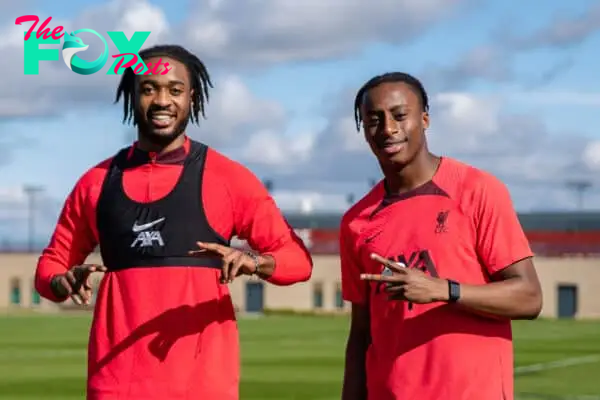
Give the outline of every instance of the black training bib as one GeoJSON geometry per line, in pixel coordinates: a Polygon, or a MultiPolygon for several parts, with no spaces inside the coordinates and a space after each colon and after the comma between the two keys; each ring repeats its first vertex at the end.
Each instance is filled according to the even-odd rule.
{"type": "Polygon", "coordinates": [[[207,220],[202,203],[203,172],[207,151],[206,145],[191,140],[190,150],[184,162],[183,169],[176,185],[166,196],[154,202],[148,203],[140,203],[132,200],[125,194],[123,186],[123,172],[130,164],[128,158],[129,148],[122,149],[114,158],[103,184],[97,207],[97,225],[101,255],[105,266],[111,271],[140,267],[190,266],[220,268],[222,264],[219,259],[211,257],[200,258],[188,256],[188,251],[197,249],[196,241],[219,243],[229,246],[229,242],[213,230],[207,220]]]}

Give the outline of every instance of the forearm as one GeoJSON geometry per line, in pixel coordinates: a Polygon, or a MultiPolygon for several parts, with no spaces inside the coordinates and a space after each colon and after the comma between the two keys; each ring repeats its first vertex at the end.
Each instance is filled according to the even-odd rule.
{"type": "Polygon", "coordinates": [[[270,283],[281,286],[289,285],[309,280],[312,273],[312,259],[309,253],[296,243],[292,241],[275,251],[266,253],[264,258],[271,258],[271,263],[267,262],[263,269],[265,272],[261,277],[270,283]]]}
{"type": "Polygon", "coordinates": [[[71,267],[81,264],[93,250],[97,243],[97,237],[92,231],[90,222],[95,214],[95,208],[89,200],[87,193],[87,184],[83,185],[81,179],[74,188],[66,200],[53,234],[48,245],[39,257],[35,275],[35,287],[42,297],[55,302],[63,302],[65,298],[57,297],[52,289],[52,279],[57,275],[65,274],[71,267]]]}
{"type": "Polygon", "coordinates": [[[342,400],[367,400],[366,370],[366,355],[369,341],[367,333],[360,333],[351,331],[349,337],[346,349],[345,367],[342,394],[342,400]]]}
{"type": "Polygon", "coordinates": [[[56,275],[63,274],[67,271],[67,266],[56,260],[56,259],[49,250],[44,250],[44,253],[40,256],[36,270],[35,277],[35,288],[40,295],[44,298],[54,302],[64,302],[68,297],[58,297],[52,287],[52,280],[56,275]]]}
{"type": "Polygon", "coordinates": [[[87,248],[81,249],[77,247],[78,243],[70,243],[72,247],[69,249],[65,244],[53,237],[50,243],[43,251],[39,258],[35,274],[35,287],[42,297],[54,302],[60,303],[66,300],[70,296],[63,294],[57,285],[53,285],[53,281],[56,276],[65,274],[70,269],[74,266],[82,264],[88,256],[89,252],[87,248]]]}
{"type": "Polygon", "coordinates": [[[457,303],[479,314],[514,319],[534,319],[539,315],[542,305],[542,298],[541,293],[535,286],[530,284],[523,278],[516,277],[481,285],[471,285],[461,284],[460,294],[460,298],[457,303]]]}

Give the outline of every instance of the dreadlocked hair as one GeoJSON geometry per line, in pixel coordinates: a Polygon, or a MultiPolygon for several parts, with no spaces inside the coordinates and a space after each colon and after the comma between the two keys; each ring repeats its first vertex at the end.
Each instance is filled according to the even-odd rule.
{"type": "Polygon", "coordinates": [[[423,111],[428,112],[429,110],[428,96],[421,82],[416,78],[406,73],[398,72],[390,72],[372,78],[361,87],[356,96],[355,101],[354,110],[356,126],[359,131],[361,126],[362,118],[360,114],[360,108],[365,94],[371,89],[384,83],[404,83],[408,85],[416,92],[420,99],[423,111]]]}
{"type": "MultiPolygon", "coordinates": [[[[198,124],[200,112],[205,119],[205,104],[208,103],[209,97],[208,87],[213,87],[209,74],[205,66],[199,58],[181,46],[175,45],[158,45],[143,50],[139,52],[139,56],[143,60],[155,57],[169,57],[177,60],[184,64],[188,71],[193,92],[191,118],[192,122],[198,124]]],[[[123,74],[117,90],[115,104],[123,97],[123,112],[124,110],[123,123],[132,121],[136,126],[134,97],[136,81],[136,75],[131,67],[128,67],[123,74]]]]}

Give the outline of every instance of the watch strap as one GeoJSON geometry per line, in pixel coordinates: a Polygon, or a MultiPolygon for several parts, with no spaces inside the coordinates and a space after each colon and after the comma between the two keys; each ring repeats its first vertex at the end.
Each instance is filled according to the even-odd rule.
{"type": "Polygon", "coordinates": [[[449,299],[449,303],[454,303],[460,299],[460,284],[457,282],[453,280],[448,279],[449,299]]]}

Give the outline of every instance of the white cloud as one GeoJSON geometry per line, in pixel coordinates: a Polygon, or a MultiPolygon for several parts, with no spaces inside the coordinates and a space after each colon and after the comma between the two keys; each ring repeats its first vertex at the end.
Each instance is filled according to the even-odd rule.
{"type": "Polygon", "coordinates": [[[200,127],[190,126],[189,132],[192,137],[205,141],[212,145],[219,146],[228,145],[235,148],[246,142],[254,133],[266,130],[281,134],[285,128],[286,118],[286,112],[282,105],[276,101],[258,98],[252,93],[239,76],[235,75],[220,77],[218,81],[214,83],[214,88],[210,93],[210,98],[206,110],[207,119],[200,122],[200,127]]]}
{"type": "Polygon", "coordinates": [[[587,9],[577,15],[566,13],[557,15],[550,23],[526,37],[515,37],[512,35],[508,35],[510,44],[523,50],[529,50],[533,48],[546,47],[553,47],[557,48],[575,46],[580,44],[592,35],[600,30],[600,6],[594,2],[587,9]]]}
{"type": "MultiPolygon", "coordinates": [[[[600,185],[600,177],[593,173],[593,169],[600,170],[600,144],[579,135],[553,131],[536,115],[511,113],[505,108],[509,104],[500,97],[489,97],[463,92],[450,92],[432,95],[432,116],[431,131],[427,133],[430,147],[435,153],[453,157],[493,173],[509,185],[519,209],[566,207],[573,206],[572,195],[565,184],[571,179],[590,179],[600,185]]],[[[352,118],[341,107],[335,108],[324,129],[315,136],[310,155],[300,164],[280,148],[280,142],[263,135],[265,147],[268,143],[272,147],[262,152],[263,156],[273,168],[261,170],[255,157],[249,159],[257,170],[275,180],[276,185],[287,191],[292,189],[332,194],[344,199],[346,193],[353,193],[360,197],[366,190],[369,179],[381,176],[379,168],[364,139],[363,134],[356,131],[352,118]],[[285,177],[295,175],[293,187],[285,177]]],[[[330,203],[345,208],[344,201],[330,203]]],[[[253,148],[261,156],[260,145],[253,148]]],[[[321,203],[314,201],[315,207],[321,203]]]]}
{"type": "Polygon", "coordinates": [[[453,146],[460,146],[461,149],[470,148],[477,150],[480,145],[480,141],[485,137],[493,134],[498,131],[499,122],[497,116],[500,109],[500,105],[497,101],[489,99],[480,99],[466,93],[458,93],[451,92],[447,93],[441,93],[433,97],[431,106],[435,109],[440,111],[435,112],[436,117],[432,121],[430,128],[430,136],[439,137],[441,141],[446,136],[448,131],[456,132],[460,132],[461,141],[448,143],[453,146]]]}
{"type": "MultiPolygon", "coordinates": [[[[28,236],[28,221],[30,217],[28,204],[28,198],[23,187],[4,187],[0,189],[0,249],[24,244],[28,236]]],[[[59,204],[56,200],[47,196],[43,193],[37,193],[34,198],[34,206],[32,215],[35,221],[33,234],[35,238],[46,237],[52,229],[58,215],[59,204]]]]}
{"type": "Polygon", "coordinates": [[[417,2],[410,0],[372,0],[368,2],[360,0],[325,0],[317,2],[301,2],[294,0],[258,0],[246,2],[231,0],[205,0],[199,2],[187,25],[185,34],[191,46],[207,58],[222,61],[251,64],[269,64],[290,61],[329,59],[349,54],[359,49],[367,42],[375,40],[391,43],[403,43],[427,29],[429,23],[443,18],[465,2],[460,0],[430,0],[417,2]]]}
{"type": "MultiPolygon", "coordinates": [[[[221,79],[217,85],[219,92],[213,102],[217,106],[214,108],[210,104],[212,115],[216,115],[216,119],[230,119],[236,124],[255,124],[267,118],[279,121],[283,116],[283,110],[280,104],[273,101],[258,101],[243,82],[239,76],[228,76],[221,79]]],[[[220,121],[226,124],[227,121],[220,121]]]]}
{"type": "Polygon", "coordinates": [[[314,137],[309,133],[293,135],[292,137],[287,137],[278,132],[268,131],[258,131],[250,137],[245,149],[242,154],[242,158],[245,162],[270,166],[277,166],[288,170],[296,167],[300,164],[309,160],[314,144],[314,137]]]}
{"type": "Polygon", "coordinates": [[[586,146],[584,153],[584,161],[589,168],[595,171],[600,171],[600,141],[593,141],[586,146]]]}
{"type": "MultiPolygon", "coordinates": [[[[205,0],[197,3],[180,30],[171,27],[163,10],[147,0],[112,0],[105,3],[87,8],[84,12],[70,20],[52,19],[51,27],[61,25],[69,32],[81,28],[91,28],[103,34],[109,30],[123,30],[129,38],[135,31],[148,30],[152,32],[143,48],[160,42],[171,41],[186,44],[211,65],[222,61],[230,69],[257,65],[276,64],[282,61],[315,60],[328,59],[348,54],[372,40],[399,43],[410,39],[427,29],[429,23],[443,18],[462,1],[430,0],[418,3],[408,0],[374,0],[367,3],[360,0],[334,0],[306,3],[289,0],[257,0],[249,2],[226,0],[205,0]]],[[[23,75],[23,33],[31,24],[16,26],[11,19],[0,31],[4,39],[0,45],[4,55],[0,65],[8,79],[0,96],[0,116],[7,117],[58,113],[56,103],[82,105],[113,100],[117,76],[105,74],[109,65],[99,72],[89,76],[81,76],[70,71],[60,62],[41,61],[39,76],[23,75]],[[34,106],[22,106],[30,103],[34,106]]],[[[82,34],[82,39],[90,41],[89,57],[93,57],[97,38],[82,34]]],[[[110,54],[116,54],[114,46],[109,39],[110,54]]]]}
{"type": "MultiPolygon", "coordinates": [[[[148,47],[157,43],[160,38],[165,38],[170,32],[170,27],[166,17],[161,8],[148,3],[142,0],[136,0],[129,3],[125,9],[115,29],[124,32],[130,38],[133,33],[137,31],[152,31],[143,47],[148,47]]],[[[119,12],[122,10],[114,10],[119,12]]]]}
{"type": "Polygon", "coordinates": [[[21,202],[25,201],[26,197],[25,193],[22,187],[0,187],[0,197],[1,201],[6,202],[21,202]]]}
{"type": "MultiPolygon", "coordinates": [[[[226,147],[233,149],[238,153],[244,152],[247,156],[253,159],[258,159],[256,147],[262,145],[258,142],[274,136],[281,140],[280,136],[286,127],[286,111],[280,103],[276,101],[257,97],[248,87],[238,75],[226,75],[213,80],[214,88],[209,89],[209,100],[205,107],[206,120],[200,116],[199,126],[189,123],[187,133],[193,138],[219,148],[226,147]],[[244,150],[251,139],[253,148],[244,150]],[[256,133],[260,135],[252,140],[256,133]]],[[[125,137],[127,144],[136,137],[137,132],[134,128],[129,128],[126,132],[125,137]]],[[[274,151],[270,151],[270,157],[277,157],[274,151]]],[[[301,147],[301,141],[297,144],[301,147]]]]}
{"type": "Polygon", "coordinates": [[[566,180],[589,175],[591,171],[584,165],[584,150],[589,140],[572,132],[553,132],[540,117],[532,114],[520,114],[506,111],[507,100],[492,99],[467,93],[457,94],[440,94],[434,98],[433,105],[432,122],[435,134],[430,137],[431,148],[435,151],[464,159],[490,171],[504,179],[510,184],[559,185],[566,180]]]}

